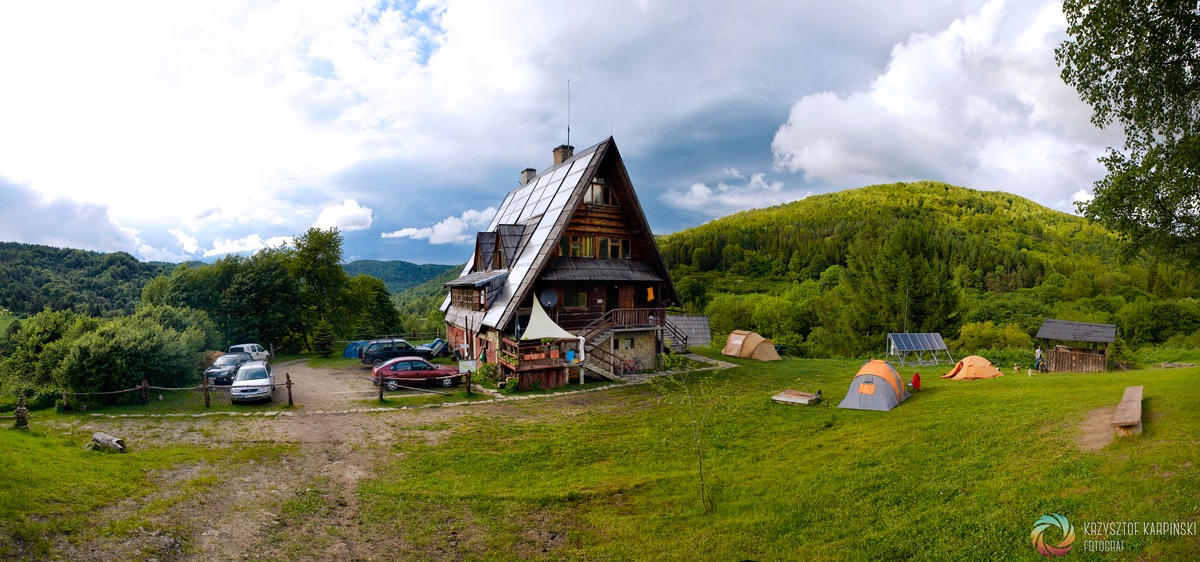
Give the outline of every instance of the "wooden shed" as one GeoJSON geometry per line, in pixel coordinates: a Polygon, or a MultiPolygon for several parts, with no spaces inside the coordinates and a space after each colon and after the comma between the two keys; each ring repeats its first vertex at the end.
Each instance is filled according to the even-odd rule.
{"type": "Polygon", "coordinates": [[[1046,319],[1035,337],[1049,342],[1045,351],[1047,368],[1051,372],[1107,372],[1108,356],[1108,344],[1115,342],[1117,331],[1116,325],[1077,322],[1046,319]],[[1088,346],[1080,346],[1076,344],[1091,344],[1088,346]]]}

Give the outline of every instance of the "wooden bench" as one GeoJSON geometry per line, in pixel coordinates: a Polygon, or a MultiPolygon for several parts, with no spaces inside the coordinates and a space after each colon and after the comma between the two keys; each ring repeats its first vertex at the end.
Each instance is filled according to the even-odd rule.
{"type": "Polygon", "coordinates": [[[1141,433],[1142,429],[1141,423],[1143,390],[1144,386],[1132,386],[1125,389],[1123,397],[1113,417],[1112,424],[1118,436],[1128,436],[1141,433]]]}

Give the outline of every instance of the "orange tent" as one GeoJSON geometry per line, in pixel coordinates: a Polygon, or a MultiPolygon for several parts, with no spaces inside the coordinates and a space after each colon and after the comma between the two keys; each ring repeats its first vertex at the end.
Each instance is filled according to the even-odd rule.
{"type": "Polygon", "coordinates": [[[966,357],[959,361],[951,371],[941,377],[956,380],[969,380],[998,377],[1004,375],[1001,371],[992,365],[992,363],[983,357],[973,355],[966,357]]]}
{"type": "Polygon", "coordinates": [[[846,397],[839,405],[840,408],[867,410],[889,411],[910,396],[905,386],[905,382],[890,364],[884,361],[872,359],[863,365],[853,379],[846,397]]]}
{"type": "Polygon", "coordinates": [[[730,333],[722,352],[725,355],[744,358],[749,358],[764,361],[776,361],[782,359],[775,350],[773,342],[754,332],[734,330],[730,333]]]}

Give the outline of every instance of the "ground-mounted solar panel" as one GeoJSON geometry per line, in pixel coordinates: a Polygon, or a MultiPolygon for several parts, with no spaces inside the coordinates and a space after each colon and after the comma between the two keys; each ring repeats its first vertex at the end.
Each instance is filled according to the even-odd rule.
{"type": "Polygon", "coordinates": [[[943,358],[951,363],[954,362],[942,337],[939,333],[889,333],[887,337],[887,356],[889,361],[893,360],[902,365],[914,364],[927,366],[940,364],[943,358]]]}

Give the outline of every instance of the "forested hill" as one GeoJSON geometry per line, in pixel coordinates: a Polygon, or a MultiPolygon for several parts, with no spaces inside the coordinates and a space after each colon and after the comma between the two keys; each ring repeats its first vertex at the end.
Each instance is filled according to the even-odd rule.
{"type": "Polygon", "coordinates": [[[685,309],[709,314],[715,335],[734,329],[752,329],[809,354],[821,356],[857,356],[881,348],[887,332],[939,332],[968,349],[991,346],[1032,348],[1032,337],[1045,318],[1117,324],[1123,346],[1159,345],[1181,336],[1200,342],[1200,304],[1197,277],[1164,257],[1146,254],[1124,255],[1116,235],[1082,218],[1048,209],[1011,193],[977,191],[930,181],[873,186],[814,196],[785,205],[742,212],[657,239],[685,309]]]}
{"type": "Polygon", "coordinates": [[[343,265],[343,269],[350,275],[366,274],[383,280],[389,293],[397,294],[442,275],[450,269],[461,270],[461,265],[416,264],[404,261],[394,260],[383,261],[373,260],[356,260],[343,265]]]}
{"type": "Polygon", "coordinates": [[[25,316],[39,312],[46,308],[57,310],[73,310],[96,316],[102,316],[117,313],[131,313],[141,298],[141,290],[147,281],[174,268],[174,264],[154,262],[141,262],[125,252],[105,253],[10,242],[0,242],[0,306],[18,315],[25,316]]]}
{"type": "Polygon", "coordinates": [[[830,265],[849,265],[856,240],[866,249],[883,239],[900,223],[913,223],[930,233],[937,260],[947,265],[967,286],[1002,291],[1039,284],[1050,269],[1068,276],[1081,269],[1103,275],[1107,265],[1120,260],[1116,236],[1078,216],[1054,211],[1010,193],[980,191],[934,182],[879,185],[813,196],[788,204],[734,214],[694,228],[660,238],[660,248],[669,268],[680,274],[711,271],[757,276],[774,274],[815,278],[830,265]]]}

